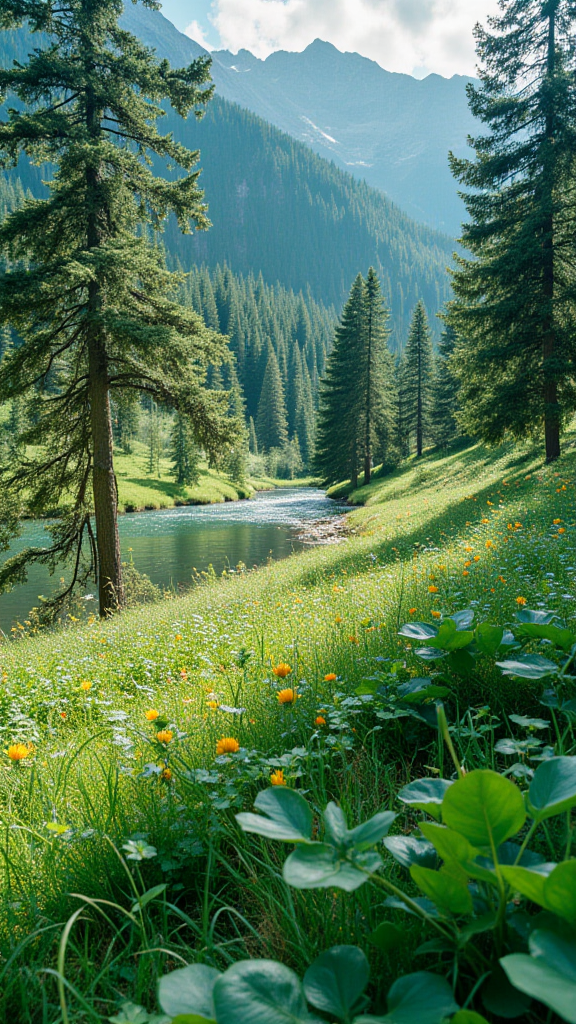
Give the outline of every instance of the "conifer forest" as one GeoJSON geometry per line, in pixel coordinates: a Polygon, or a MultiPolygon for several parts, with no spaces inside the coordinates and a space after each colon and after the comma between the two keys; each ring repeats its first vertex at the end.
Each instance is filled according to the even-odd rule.
{"type": "Polygon", "coordinates": [[[210,0],[0,0],[0,1020],[27,1024],[576,1024],[576,7],[573,0],[483,0],[407,5],[345,0],[339,5],[210,0]]]}

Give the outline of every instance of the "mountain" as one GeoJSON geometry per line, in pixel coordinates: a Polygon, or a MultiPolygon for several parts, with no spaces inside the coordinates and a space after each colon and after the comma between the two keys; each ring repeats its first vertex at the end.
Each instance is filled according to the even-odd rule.
{"type": "MultiPolygon", "coordinates": [[[[467,105],[466,84],[473,79],[455,75],[449,80],[433,74],[420,81],[408,75],[388,72],[375,62],[354,53],[342,53],[331,44],[317,39],[301,53],[277,51],[262,61],[244,49],[235,54],[224,50],[212,52],[212,75],[219,95],[252,111],[359,178],[380,189],[414,218],[457,237],[465,212],[447,163],[449,149],[462,156],[467,151],[466,138],[478,128],[467,105]]],[[[176,63],[203,52],[202,47],[179,32],[157,12],[130,6],[123,17],[128,27],[176,63]]]]}

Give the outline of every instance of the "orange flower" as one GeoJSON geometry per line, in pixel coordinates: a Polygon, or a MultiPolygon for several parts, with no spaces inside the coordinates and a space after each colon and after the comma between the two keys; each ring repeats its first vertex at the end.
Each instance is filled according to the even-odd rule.
{"type": "Polygon", "coordinates": [[[491,521],[487,518],[484,518],[480,521],[484,524],[487,524],[491,521]]]}
{"type": "Polygon", "coordinates": [[[431,614],[432,614],[432,617],[437,618],[441,618],[441,612],[434,610],[433,610],[431,614]]]}
{"type": "Polygon", "coordinates": [[[493,541],[489,540],[487,540],[485,545],[487,549],[489,549],[493,547],[493,541]]]}
{"type": "Polygon", "coordinates": [[[318,715],[315,720],[315,725],[319,726],[323,726],[326,725],[326,720],[323,716],[319,715],[318,715]]]}
{"type": "Polygon", "coordinates": [[[480,560],[480,556],[479,555],[475,555],[473,560],[475,561],[473,562],[478,562],[480,560]]]}
{"type": "Polygon", "coordinates": [[[464,564],[465,568],[467,568],[472,564],[471,560],[466,560],[464,564]]]}
{"type": "Polygon", "coordinates": [[[160,780],[167,783],[171,781],[173,774],[170,768],[164,768],[160,775],[160,780]]]}
{"type": "Polygon", "coordinates": [[[159,717],[159,712],[154,709],[150,709],[145,712],[145,717],[148,721],[152,722],[159,717]]]}
{"type": "Polygon", "coordinates": [[[270,779],[271,785],[276,786],[285,786],[286,782],[283,771],[282,769],[278,769],[271,775],[270,779]]]}
{"type": "Polygon", "coordinates": [[[328,682],[332,682],[336,680],[338,676],[334,673],[329,673],[324,677],[324,681],[328,682]]]}
{"type": "Polygon", "coordinates": [[[64,720],[68,717],[67,716],[66,712],[60,712],[59,714],[62,719],[64,720]]]}
{"type": "Polygon", "coordinates": [[[289,688],[285,688],[277,693],[277,697],[280,704],[294,704],[297,698],[297,693],[295,689],[289,688]]]}
{"type": "Polygon", "coordinates": [[[560,518],[556,518],[553,520],[553,524],[555,525],[559,525],[562,521],[560,518]]]}
{"type": "Polygon", "coordinates": [[[229,753],[235,753],[239,751],[240,747],[239,743],[235,738],[229,737],[223,737],[217,743],[216,750],[218,756],[229,753]]]}
{"type": "Polygon", "coordinates": [[[520,529],[522,526],[523,525],[519,522],[515,522],[514,525],[515,529],[520,529]]]}
{"type": "Polygon", "coordinates": [[[353,644],[357,644],[359,643],[358,638],[354,635],[350,635],[348,638],[351,643],[353,644]]]}
{"type": "Polygon", "coordinates": [[[515,600],[517,601],[516,602],[520,607],[525,606],[527,602],[525,597],[521,596],[518,596],[515,600]]]}
{"type": "Polygon", "coordinates": [[[340,615],[336,615],[335,620],[334,618],[335,624],[339,624],[343,621],[341,616],[340,615]]]}
{"type": "Polygon", "coordinates": [[[469,571],[468,570],[464,570],[463,572],[463,576],[465,576],[465,577],[469,575],[469,571]]]}
{"type": "Polygon", "coordinates": [[[83,680],[80,685],[80,689],[84,691],[85,692],[89,692],[92,687],[93,683],[87,680],[83,680]]]}
{"type": "Polygon", "coordinates": [[[278,665],[272,668],[273,674],[282,679],[286,678],[292,671],[291,666],[284,662],[280,662],[278,665]]]}
{"type": "Polygon", "coordinates": [[[207,706],[213,710],[218,708],[219,706],[219,702],[215,700],[208,700],[207,702],[207,706]]]}
{"type": "Polygon", "coordinates": [[[438,587],[434,585],[430,585],[428,588],[428,592],[431,593],[437,593],[439,588],[438,587]]]}
{"type": "Polygon", "coordinates": [[[178,641],[182,640],[182,635],[179,633],[175,635],[175,641],[178,641]]]}
{"type": "Polygon", "coordinates": [[[173,736],[173,732],[170,730],[161,730],[156,734],[156,738],[158,742],[167,744],[172,741],[173,736]]]}
{"type": "Polygon", "coordinates": [[[497,578],[498,581],[504,584],[506,583],[506,579],[501,575],[500,574],[497,578]]]}
{"type": "Polygon", "coordinates": [[[16,743],[11,745],[10,745],[6,751],[8,758],[14,762],[17,762],[29,756],[33,748],[22,743],[16,743]]]}
{"type": "Polygon", "coordinates": [[[565,533],[565,528],[561,527],[559,527],[558,530],[558,534],[562,534],[565,533]]]}
{"type": "Polygon", "coordinates": [[[409,614],[411,615],[416,613],[417,609],[415,608],[410,608],[409,610],[409,614]]]}

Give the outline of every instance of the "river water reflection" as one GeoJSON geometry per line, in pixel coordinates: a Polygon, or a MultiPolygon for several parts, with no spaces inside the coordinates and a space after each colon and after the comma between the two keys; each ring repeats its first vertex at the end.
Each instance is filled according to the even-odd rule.
{"type": "MultiPolygon", "coordinates": [[[[120,538],[123,558],[132,557],[138,570],[148,575],[154,583],[166,586],[190,585],[194,569],[202,571],[212,564],[216,572],[243,561],[248,567],[264,564],[269,557],[280,559],[304,547],[295,534],[306,532],[306,524],[342,513],[344,506],[325,497],[324,491],[311,488],[288,488],[258,493],[252,500],[204,506],[190,506],[131,514],[120,517],[120,538]]],[[[30,571],[28,583],[0,596],[0,627],[6,632],[15,621],[23,621],[41,593],[48,596],[58,583],[44,568],[33,566],[30,571]]],[[[48,542],[42,522],[26,524],[23,535],[14,547],[14,552],[27,545],[41,545],[48,542]]]]}

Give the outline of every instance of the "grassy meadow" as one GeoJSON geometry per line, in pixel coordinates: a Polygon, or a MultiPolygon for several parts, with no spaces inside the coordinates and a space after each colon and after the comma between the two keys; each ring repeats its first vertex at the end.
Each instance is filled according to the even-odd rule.
{"type": "MultiPolygon", "coordinates": [[[[460,609],[474,609],[478,621],[509,625],[520,607],[554,610],[569,627],[576,624],[575,432],[567,436],[563,458],[549,468],[528,444],[488,449],[478,444],[409,460],[401,470],[351,494],[350,537],[339,545],[316,548],[254,572],[237,573],[197,588],[191,595],[43,635],[0,645],[2,752],[17,742],[28,746],[28,756],[14,762],[3,752],[0,779],[0,1017],[25,1024],[108,1020],[128,1001],[157,1014],[156,978],[167,970],[197,961],[222,967],[244,956],[274,957],[301,972],[328,945],[363,941],[384,913],[367,898],[368,885],[351,895],[333,889],[304,892],[289,889],[281,879],[282,849],[240,832],[234,818],[275,775],[319,806],[335,798],[354,824],[381,809],[399,809],[393,797],[399,785],[425,774],[451,775],[437,731],[422,719],[381,714],[355,690],[391,668],[406,680],[429,672],[399,629],[407,621],[435,622],[460,609]],[[137,908],[136,894],[160,886],[147,908],[137,908]],[[78,914],[57,959],[63,924],[78,914]]],[[[509,767],[514,758],[494,748],[506,736],[521,744],[534,735],[508,718],[512,713],[549,719],[536,738],[542,746],[561,742],[563,753],[576,753],[571,726],[559,735],[553,715],[539,703],[544,684],[504,676],[489,659],[467,676],[446,678],[445,704],[456,753],[465,767],[509,767]]],[[[401,949],[371,951],[376,1005],[398,974],[410,969],[424,930],[418,920],[400,917],[407,941],[401,949]]],[[[121,502],[150,503],[134,468],[118,459],[121,502]]],[[[395,832],[408,828],[407,809],[396,819],[395,832]]],[[[529,744],[516,759],[530,764],[529,744]]],[[[200,487],[212,487],[209,473],[200,487]]]]}

